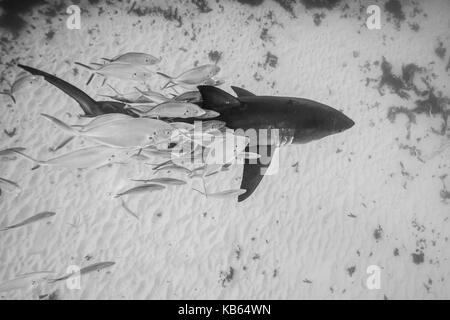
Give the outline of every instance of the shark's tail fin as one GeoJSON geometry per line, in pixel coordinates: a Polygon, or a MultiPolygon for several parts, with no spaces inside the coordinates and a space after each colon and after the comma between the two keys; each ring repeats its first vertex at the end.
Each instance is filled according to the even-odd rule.
{"type": "Polygon", "coordinates": [[[0,92],[0,94],[4,95],[8,95],[15,104],[16,102],[16,101],[14,97],[10,92],[4,91],[2,92],[0,92]]]}
{"type": "Polygon", "coordinates": [[[223,110],[235,107],[240,105],[240,101],[228,93],[216,87],[212,86],[198,86],[198,91],[199,89],[203,101],[206,106],[210,109],[216,111],[220,113],[223,110]]]}
{"type": "Polygon", "coordinates": [[[86,115],[95,115],[99,112],[97,104],[95,100],[79,89],[71,84],[55,76],[43,71],[27,66],[19,64],[18,66],[34,75],[38,75],[43,76],[45,80],[58,88],[75,100],[80,106],[85,114],[86,115]]]}
{"type": "Polygon", "coordinates": [[[43,116],[59,127],[61,129],[67,133],[73,136],[76,136],[80,134],[79,131],[60,120],[54,117],[47,114],[41,113],[42,117],[43,116]]]}

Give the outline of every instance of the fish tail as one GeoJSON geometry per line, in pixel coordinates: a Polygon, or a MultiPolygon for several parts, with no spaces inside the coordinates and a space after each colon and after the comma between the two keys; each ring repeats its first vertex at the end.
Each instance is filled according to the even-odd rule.
{"type": "Polygon", "coordinates": [[[158,74],[170,80],[160,89],[164,89],[170,84],[174,84],[173,79],[174,77],[168,75],[160,72],[155,72],[158,74]]]}
{"type": "Polygon", "coordinates": [[[6,95],[10,97],[13,102],[16,103],[16,100],[13,95],[9,92],[3,91],[4,92],[0,92],[0,94],[6,95]]]}
{"type": "Polygon", "coordinates": [[[25,158],[29,160],[38,164],[39,165],[44,165],[45,163],[45,161],[39,160],[32,157],[20,151],[16,150],[12,151],[14,152],[19,155],[20,155],[25,158]]]}
{"type": "Polygon", "coordinates": [[[80,132],[79,131],[60,120],[47,114],[41,113],[42,117],[43,116],[52,122],[56,125],[61,129],[67,133],[76,136],[80,134],[80,132]]]}
{"type": "Polygon", "coordinates": [[[155,72],[158,74],[168,79],[172,80],[173,78],[173,77],[168,75],[161,72],[155,72]]]}
{"type": "Polygon", "coordinates": [[[205,193],[195,188],[191,188],[194,190],[205,196],[207,196],[205,193]]]}
{"type": "Polygon", "coordinates": [[[80,66],[81,66],[90,70],[95,70],[94,68],[85,64],[78,62],[76,62],[74,63],[80,66]]]}
{"type": "Polygon", "coordinates": [[[93,73],[92,73],[87,82],[86,85],[89,85],[92,80],[93,79],[95,74],[93,73]]]}
{"type": "Polygon", "coordinates": [[[117,95],[121,95],[122,94],[117,91],[119,90],[117,90],[109,84],[106,85],[111,88],[117,95]]]}

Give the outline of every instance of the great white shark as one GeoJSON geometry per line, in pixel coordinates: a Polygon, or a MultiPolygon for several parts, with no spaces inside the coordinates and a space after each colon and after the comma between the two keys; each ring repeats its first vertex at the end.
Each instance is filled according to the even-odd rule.
{"type": "Polygon", "coordinates": [[[121,113],[136,117],[138,116],[129,109],[124,108],[126,104],[115,101],[96,101],[80,89],[69,83],[55,76],[41,70],[24,65],[18,64],[19,67],[34,75],[42,76],[45,80],[60,89],[76,101],[80,106],[83,111],[85,116],[95,116],[108,113],[121,113]]]}
{"type": "Polygon", "coordinates": [[[221,114],[217,119],[225,122],[227,127],[234,130],[242,129],[245,133],[251,129],[258,131],[262,129],[269,132],[276,128],[279,136],[279,143],[272,144],[273,139],[261,139],[260,135],[249,135],[250,141],[246,151],[259,153],[261,149],[265,149],[266,161],[245,159],[241,187],[247,191],[239,196],[237,201],[241,202],[248,198],[255,190],[264,176],[264,171],[269,167],[271,158],[278,147],[288,144],[302,144],[323,138],[327,136],[345,131],[354,125],[354,121],[341,112],[329,106],[312,100],[290,97],[266,96],[258,96],[242,88],[232,86],[233,91],[237,94],[237,98],[217,87],[209,86],[198,86],[205,107],[221,114]]]}

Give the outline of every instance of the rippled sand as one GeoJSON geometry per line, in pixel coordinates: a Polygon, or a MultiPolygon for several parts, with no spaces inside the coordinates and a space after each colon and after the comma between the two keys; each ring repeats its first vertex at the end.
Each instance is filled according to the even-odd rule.
{"type": "MultiPolygon", "coordinates": [[[[187,186],[169,187],[166,191],[126,197],[127,206],[139,215],[139,221],[124,210],[114,194],[134,185],[129,179],[151,177],[151,168],[140,161],[85,171],[42,166],[32,171],[33,164],[26,159],[1,158],[0,177],[16,181],[22,188],[21,194],[3,192],[0,198],[0,227],[10,225],[41,211],[55,211],[57,216],[25,227],[0,233],[0,283],[25,273],[50,270],[62,277],[70,265],[84,266],[100,261],[116,261],[114,266],[82,277],[80,290],[69,290],[64,282],[0,293],[1,299],[29,299],[52,293],[56,299],[250,299],[359,298],[363,299],[450,298],[449,225],[450,202],[449,133],[442,121],[449,109],[449,49],[449,1],[422,2],[402,1],[402,15],[385,11],[381,0],[382,30],[367,30],[365,5],[343,0],[333,8],[307,8],[301,3],[283,7],[273,0],[254,6],[236,1],[208,1],[206,7],[177,1],[170,7],[163,1],[111,4],[82,1],[81,31],[66,29],[66,6],[35,6],[31,11],[20,13],[26,22],[21,30],[2,29],[1,48],[2,89],[20,73],[17,62],[51,72],[83,89],[95,98],[96,93],[112,93],[99,76],[87,87],[89,72],[73,64],[76,60],[87,63],[129,51],[141,51],[163,57],[157,69],[172,75],[196,65],[218,61],[224,90],[231,92],[229,85],[243,86],[258,95],[283,95],[310,98],[340,109],[357,123],[351,130],[308,144],[282,148],[279,174],[266,177],[251,198],[245,201],[207,199],[190,188],[202,186],[198,180],[188,180],[187,186]],[[368,266],[380,266],[382,286],[377,291],[366,288],[368,266]],[[422,69],[416,73],[412,86],[402,74],[402,67],[412,63],[422,69]],[[424,93],[420,97],[414,88],[424,93]]],[[[35,158],[45,159],[55,156],[49,149],[68,137],[39,114],[48,113],[72,124],[82,111],[74,101],[44,81],[19,93],[15,104],[6,96],[0,96],[0,149],[21,145],[35,158]]],[[[210,190],[239,188],[242,166],[236,166],[208,180],[210,190]]],[[[140,84],[112,79],[107,82],[123,92],[140,84]]],[[[60,154],[91,144],[79,138],[56,153],[60,154]]],[[[165,81],[156,75],[149,83],[153,89],[162,86],[165,81]]]]}

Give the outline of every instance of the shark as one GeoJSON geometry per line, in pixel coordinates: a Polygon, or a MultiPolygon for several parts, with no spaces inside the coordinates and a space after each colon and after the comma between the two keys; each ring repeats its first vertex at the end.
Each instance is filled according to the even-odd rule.
{"type": "Polygon", "coordinates": [[[340,111],[319,102],[301,98],[273,96],[264,96],[256,95],[245,89],[234,86],[230,87],[236,93],[236,97],[223,90],[213,86],[198,86],[203,102],[203,106],[220,114],[216,119],[226,123],[226,127],[235,130],[242,130],[249,140],[244,152],[255,152],[265,155],[258,159],[245,159],[240,189],[246,190],[238,196],[238,202],[242,202],[251,196],[270,169],[270,165],[280,147],[291,144],[303,144],[345,131],[354,126],[355,122],[340,111]],[[267,132],[267,134],[252,134],[260,131],[267,132]],[[279,139],[272,139],[275,135],[279,139]],[[271,136],[271,132],[276,133],[271,136]]]}
{"type": "Polygon", "coordinates": [[[97,101],[93,99],[87,94],[80,89],[69,83],[55,76],[41,70],[24,65],[18,64],[19,67],[34,75],[41,76],[49,83],[55,86],[68,95],[77,102],[83,111],[85,117],[92,117],[108,113],[120,113],[129,115],[134,117],[138,117],[132,110],[125,108],[126,104],[115,101],[97,101]]]}

